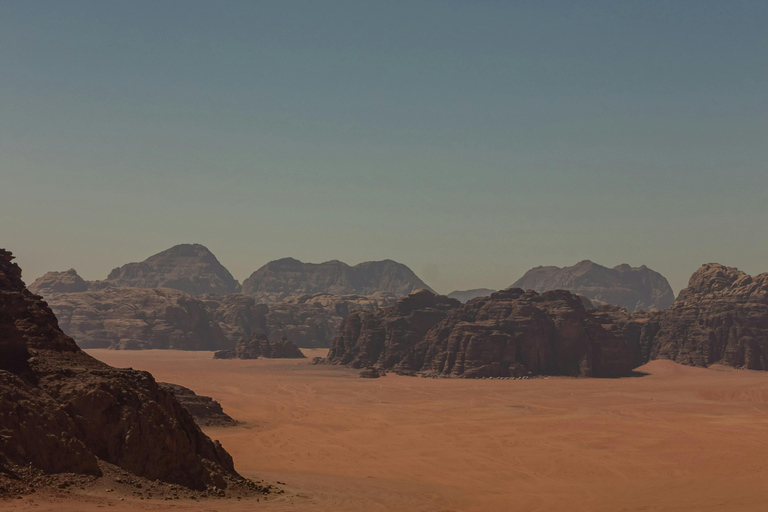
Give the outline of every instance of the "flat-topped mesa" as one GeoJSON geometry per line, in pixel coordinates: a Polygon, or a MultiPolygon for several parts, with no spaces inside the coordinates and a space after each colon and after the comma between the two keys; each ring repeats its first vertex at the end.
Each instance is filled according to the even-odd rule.
{"type": "Polygon", "coordinates": [[[650,359],[670,359],[679,363],[697,366],[707,366],[718,363],[736,367],[768,371],[768,272],[752,277],[734,268],[712,263],[704,265],[691,276],[688,287],[682,290],[672,306],[661,313],[659,320],[660,328],[653,341],[650,359]]]}
{"type": "Polygon", "coordinates": [[[416,289],[430,288],[406,266],[391,260],[365,262],[354,266],[335,260],[319,264],[307,263],[291,258],[285,258],[270,262],[259,269],[243,282],[243,293],[254,297],[263,302],[275,302],[291,296],[325,293],[337,295],[371,295],[377,292],[388,292],[398,296],[404,296],[416,289]]]}
{"type": "Polygon", "coordinates": [[[598,305],[605,304],[617,305],[625,308],[630,312],[641,310],[665,309],[674,301],[674,294],[667,280],[660,274],[644,266],[634,268],[625,263],[610,269],[587,260],[584,260],[571,267],[538,267],[530,270],[509,288],[535,289],[539,293],[550,290],[562,289],[583,295],[598,305]]]}
{"type": "Polygon", "coordinates": [[[21,271],[11,260],[11,254],[0,248],[0,418],[0,474],[16,476],[19,468],[31,466],[45,472],[100,473],[98,458],[142,477],[198,488],[208,485],[227,486],[227,482],[241,480],[228,453],[202,433],[192,418],[170,394],[160,388],[148,372],[115,369],[85,354],[59,328],[54,314],[40,298],[26,289],[21,279],[21,271]]]}
{"type": "Polygon", "coordinates": [[[110,285],[121,287],[156,288],[164,287],[180,290],[195,296],[210,293],[225,295],[238,292],[241,287],[229,272],[205,246],[198,244],[180,244],[154,255],[139,263],[129,263],[111,271],[106,280],[110,285]]]}
{"type": "Polygon", "coordinates": [[[585,307],[581,298],[562,289],[541,294],[520,289],[508,289],[493,293],[490,297],[475,298],[462,305],[458,301],[423,290],[402,299],[394,306],[369,313],[354,313],[345,320],[328,356],[328,362],[357,368],[374,367],[404,373],[420,372],[429,375],[475,378],[480,377],[502,377],[535,374],[611,377],[631,374],[634,350],[618,330],[604,328],[585,307]]]}
{"type": "Polygon", "coordinates": [[[358,311],[351,314],[343,321],[339,329],[339,333],[334,340],[327,358],[329,363],[346,365],[356,368],[375,366],[393,370],[397,365],[397,370],[406,372],[420,369],[409,363],[414,347],[430,329],[446,316],[448,312],[460,306],[459,301],[422,289],[398,300],[394,305],[373,311],[358,311]]]}
{"type": "Polygon", "coordinates": [[[218,351],[214,353],[213,359],[256,359],[261,357],[266,358],[306,358],[301,351],[296,345],[286,338],[271,340],[264,333],[258,333],[246,339],[242,339],[233,350],[218,351]]]}

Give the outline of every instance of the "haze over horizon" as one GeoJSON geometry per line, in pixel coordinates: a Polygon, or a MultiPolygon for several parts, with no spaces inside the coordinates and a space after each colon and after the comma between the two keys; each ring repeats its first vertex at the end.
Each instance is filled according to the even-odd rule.
{"type": "Polygon", "coordinates": [[[751,1],[603,2],[331,2],[69,2],[0,0],[0,218],[0,246],[15,252],[28,284],[47,271],[74,268],[86,279],[104,279],[111,269],[182,243],[202,243],[241,281],[268,261],[290,256],[306,262],[392,260],[406,264],[438,292],[510,285],[532,266],[566,266],[588,259],[605,266],[644,264],[666,276],[677,294],[701,263],[717,262],[755,274],[768,271],[768,115],[768,3],[751,1]]]}

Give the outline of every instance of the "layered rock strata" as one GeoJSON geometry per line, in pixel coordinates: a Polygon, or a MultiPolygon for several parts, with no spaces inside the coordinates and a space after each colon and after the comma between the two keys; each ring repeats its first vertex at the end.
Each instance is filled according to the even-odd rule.
{"type": "Polygon", "coordinates": [[[196,421],[198,425],[205,426],[233,426],[237,424],[235,420],[224,412],[220,403],[210,397],[198,395],[190,389],[176,384],[159,382],[159,386],[166,391],[170,392],[196,421]]]}

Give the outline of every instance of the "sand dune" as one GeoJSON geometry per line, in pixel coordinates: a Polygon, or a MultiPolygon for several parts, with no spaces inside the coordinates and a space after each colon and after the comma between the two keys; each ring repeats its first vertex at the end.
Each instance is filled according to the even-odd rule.
{"type": "MultiPolygon", "coordinates": [[[[768,502],[767,469],[768,373],[733,370],[684,367],[669,361],[654,361],[638,369],[647,376],[621,379],[548,378],[523,381],[477,380],[434,380],[390,375],[376,380],[356,379],[356,371],[330,366],[311,366],[304,360],[213,360],[208,352],[91,350],[91,354],[115,366],[150,370],[158,380],[177,383],[219,400],[230,415],[245,423],[240,427],[207,429],[234,457],[238,470],[247,477],[286,482],[287,495],[256,503],[243,501],[175,502],[120,501],[95,489],[90,503],[68,500],[54,504],[34,497],[9,503],[10,510],[163,510],[237,511],[241,510],[442,511],[650,511],[763,510],[768,502]]],[[[310,358],[324,351],[305,351],[310,358]]]]}

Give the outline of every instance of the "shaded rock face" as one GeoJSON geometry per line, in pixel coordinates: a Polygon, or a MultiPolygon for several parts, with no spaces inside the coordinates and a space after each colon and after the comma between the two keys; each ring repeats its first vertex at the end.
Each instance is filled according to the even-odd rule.
{"type": "Polygon", "coordinates": [[[89,290],[89,283],[81,278],[74,269],[70,269],[62,272],[49,272],[36,280],[29,286],[29,290],[34,293],[41,295],[46,296],[64,293],[83,292],[89,290]]]}
{"type": "Polygon", "coordinates": [[[460,301],[461,303],[465,303],[472,299],[480,297],[485,297],[489,296],[497,290],[490,289],[480,288],[478,289],[466,290],[462,291],[458,290],[452,292],[447,295],[448,297],[453,298],[460,301]]]}
{"type": "Polygon", "coordinates": [[[75,338],[81,348],[150,349],[215,350],[229,348],[233,345],[223,332],[220,326],[212,317],[204,302],[180,291],[169,289],[110,288],[100,291],[55,295],[49,302],[58,319],[63,332],[75,338]]]}
{"type": "Polygon", "coordinates": [[[209,293],[224,295],[239,292],[239,285],[229,272],[206,247],[199,244],[181,244],[154,255],[139,263],[129,263],[111,271],[106,280],[111,286],[147,288],[170,288],[180,290],[194,296],[209,293]]]}
{"type": "Polygon", "coordinates": [[[530,289],[540,293],[550,290],[562,289],[583,295],[598,305],[605,304],[615,305],[625,308],[630,312],[641,310],[665,309],[671,305],[674,299],[674,294],[667,280],[660,274],[644,266],[633,268],[626,264],[608,268],[586,260],[571,267],[539,267],[529,270],[524,276],[508,288],[530,289]]]}
{"type": "Polygon", "coordinates": [[[269,358],[305,358],[304,354],[299,349],[296,345],[286,338],[270,341],[266,335],[260,333],[249,338],[241,340],[236,346],[234,350],[220,351],[215,352],[214,359],[256,359],[260,357],[269,358]]]}
{"type": "Polygon", "coordinates": [[[413,351],[416,344],[420,342],[431,328],[446,317],[450,311],[460,306],[460,302],[445,296],[437,295],[428,290],[419,290],[405,297],[398,299],[395,305],[371,312],[363,311],[354,312],[344,320],[326,358],[330,363],[347,365],[354,368],[378,367],[387,369],[416,370],[413,351]]]}
{"type": "Polygon", "coordinates": [[[225,413],[220,403],[207,396],[198,395],[190,389],[176,384],[162,382],[157,384],[163,389],[173,395],[190,415],[194,418],[198,425],[207,426],[233,426],[237,424],[235,420],[225,413]]]}
{"type": "Polygon", "coordinates": [[[74,342],[59,329],[54,314],[40,298],[27,290],[21,280],[21,272],[8,251],[0,250],[0,357],[3,362],[0,376],[0,472],[12,475],[19,466],[31,465],[45,472],[67,472],[99,474],[98,458],[141,476],[197,488],[209,485],[226,486],[227,478],[241,478],[235,473],[231,457],[222,448],[203,434],[192,418],[170,394],[160,388],[148,372],[115,369],[92,358],[80,350],[74,342]]]}
{"type": "Polygon", "coordinates": [[[658,316],[659,329],[654,338],[650,359],[670,359],[679,363],[697,366],[706,366],[716,363],[758,370],[768,370],[768,272],[752,277],[737,269],[714,263],[704,265],[691,276],[687,289],[682,290],[672,306],[658,316]]]}
{"type": "Polygon", "coordinates": [[[538,294],[517,289],[496,292],[489,297],[474,299],[461,306],[456,300],[421,292],[400,300],[396,306],[371,313],[355,313],[346,319],[328,355],[328,362],[359,368],[370,366],[406,373],[417,371],[427,374],[470,378],[524,375],[530,373],[560,375],[610,377],[628,375],[632,367],[633,348],[619,330],[606,330],[585,308],[580,298],[563,290],[538,294]]]}
{"type": "Polygon", "coordinates": [[[360,295],[371,295],[377,292],[388,292],[398,296],[404,296],[417,289],[429,287],[406,266],[390,260],[367,262],[352,266],[336,260],[318,264],[304,263],[292,258],[286,258],[268,263],[256,271],[243,282],[243,293],[256,298],[262,302],[275,302],[290,296],[324,293],[339,295],[355,294],[360,295]]]}

